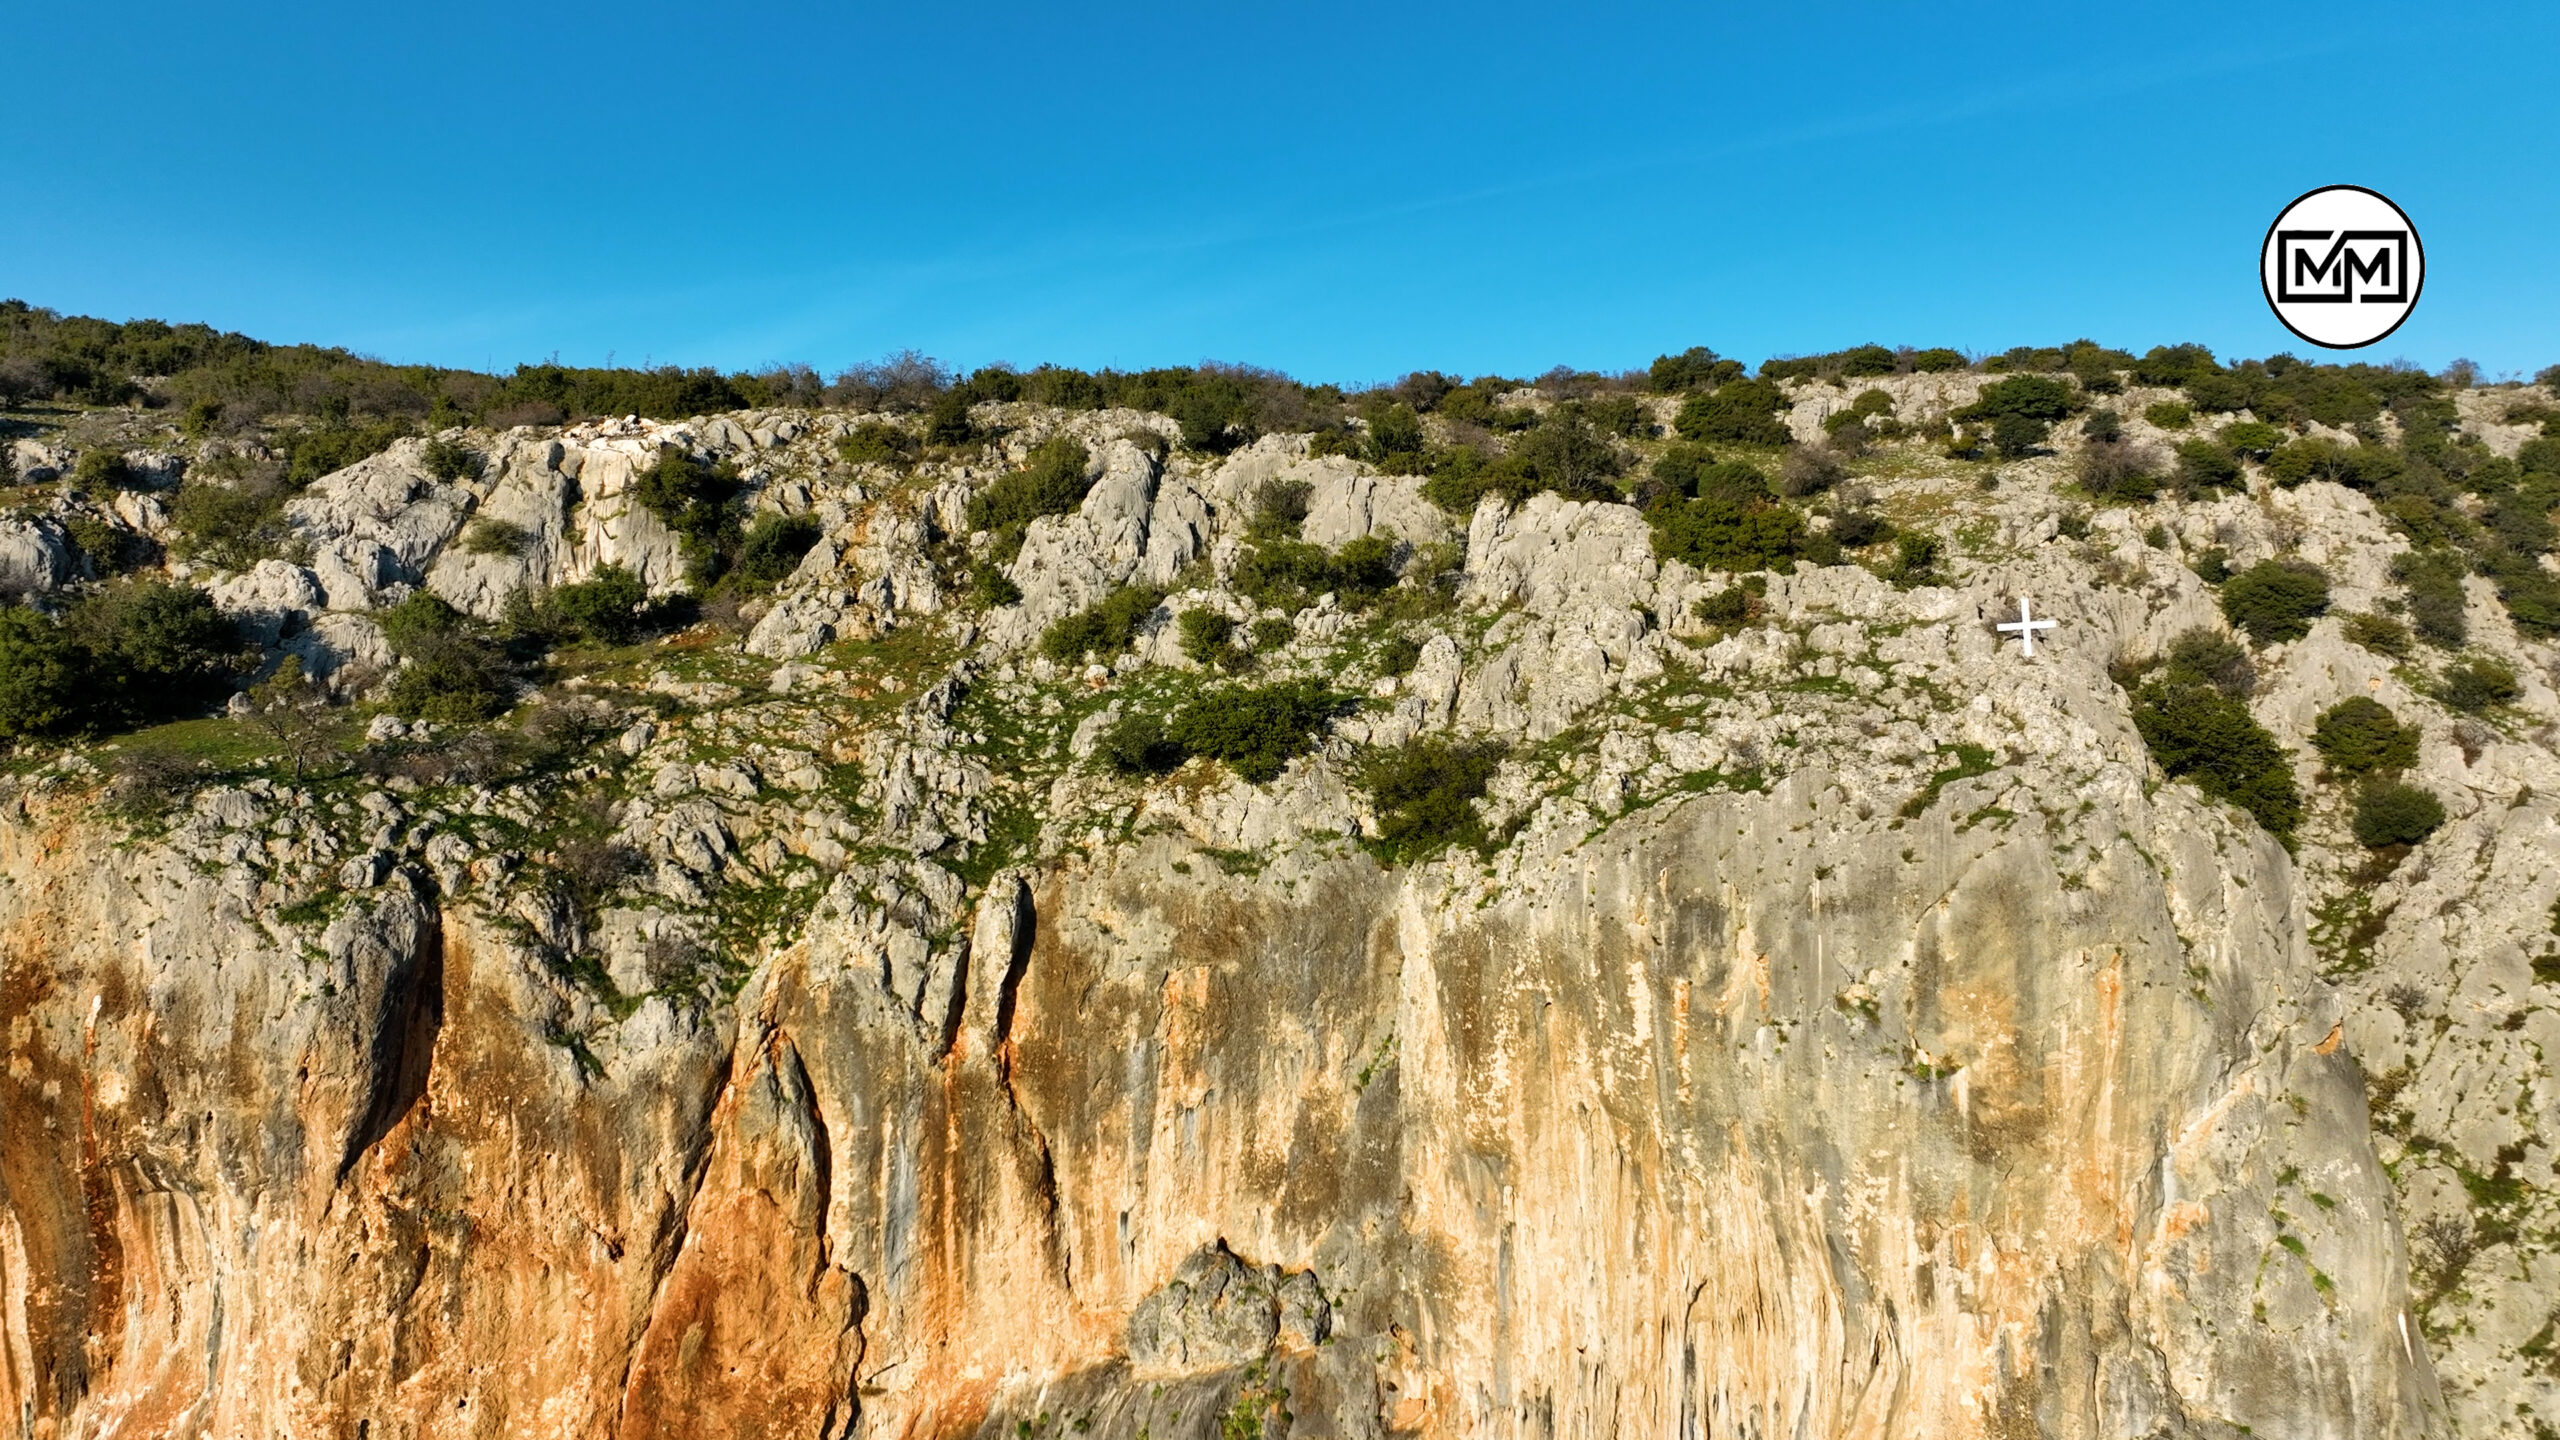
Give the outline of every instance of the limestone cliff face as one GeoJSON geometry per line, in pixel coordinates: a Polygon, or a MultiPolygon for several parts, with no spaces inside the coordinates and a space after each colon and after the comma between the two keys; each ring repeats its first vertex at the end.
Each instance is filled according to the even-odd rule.
{"type": "Polygon", "coordinates": [[[2334,1001],[2309,975],[2300,902],[2280,849],[2126,781],[2083,814],[1972,828],[1857,817],[1856,798],[1817,772],[1757,796],[1689,798],[1531,858],[1499,892],[1338,857],[1236,877],[1170,839],[1119,847],[993,888],[947,1041],[819,936],[774,958],[737,1000],[592,1073],[546,1034],[545,974],[505,936],[440,908],[431,878],[397,876],[328,928],[317,956],[277,943],[245,897],[34,809],[8,830],[8,1410],[27,1434],[601,1435],[994,1433],[1043,1416],[1116,1434],[1214,1433],[1225,1414],[1279,1395],[1297,1433],[2189,1434],[2224,1425],[2340,1437],[2423,1432],[2433,1380],[2406,1327],[2403,1262],[2334,1001]],[[1330,1319],[1322,1346],[1210,1347],[1202,1364],[1132,1363],[1130,1315],[1201,1249],[1314,1274],[1330,1319]]]}
{"type": "MultiPolygon", "coordinates": [[[[2461,1111],[2462,1031],[2389,1027],[2380,981],[2431,964],[2476,996],[2514,979],[2545,881],[2559,779],[2542,740],[2429,732],[2422,766],[2455,819],[2375,892],[2371,975],[2324,951],[2342,874],[2325,812],[2297,854],[2152,768],[2107,667],[2215,614],[2175,547],[2111,516],[2071,541],[2034,471],[2005,482],[1944,584],[1898,589],[1851,565],[1771,579],[1755,624],[1710,630],[1692,608],[1726,581],[1654,560],[1634,511],[1540,497],[1446,526],[1403,480],[1267,442],[1213,467],[1158,458],[1120,414],[1082,421],[1099,475],[1083,513],[1035,523],[1014,563],[1020,601],[976,614],[932,556],[982,471],[845,477],[789,449],[803,422],[722,421],[766,503],[819,516],[822,544],[746,631],[536,705],[537,762],[476,736],[375,732],[349,777],[230,774],[112,812],[76,756],[10,781],[0,834],[0,1434],[20,1436],[1196,1436],[2415,1436],[2506,1424],[2530,1336],[2471,1351],[2441,1393],[2437,1362],[2467,1291],[2412,1272],[2395,1182],[2378,1158],[2359,1047],[2388,1047],[2401,1079],[2377,1112],[2454,1132],[2432,1151],[2382,1137],[2406,1168],[2476,1141],[2540,1161],[2541,1062],[2514,1059],[2525,1097],[2466,1129],[2402,1112],[2461,1111]],[[1059,667],[1027,650],[1047,622],[1127,579],[1190,587],[1168,601],[1253,613],[1228,586],[1249,497],[1273,476],[1311,481],[1310,534],[1333,544],[1393,525],[1457,546],[1454,600],[1403,626],[1417,653],[1401,676],[1369,669],[1382,623],[1318,602],[1261,663],[1370,690],[1373,702],[1265,786],[1200,760],[1162,779],[1115,775],[1092,757],[1106,723],[1205,684],[1160,617],[1116,666],[1059,667]],[[1503,843],[1389,869],[1371,856],[1357,750],[1437,733],[1510,745],[1484,806],[1503,843]],[[2029,665],[1987,628],[2022,588],[2068,627],[2029,665]]],[[[631,543],[558,476],[623,474],[577,436],[515,438],[485,497],[420,486],[365,524],[449,536],[457,508],[529,487],[515,523],[542,538],[511,570],[426,541],[398,564],[480,609],[631,543]]],[[[2371,601],[2388,547],[2370,512],[2315,487],[2173,515],[2198,544],[2321,547],[2345,608],[2371,601]]],[[[2261,663],[2260,717],[2290,742],[2345,692],[2428,713],[2328,622],[2261,663]]],[[[1883,497],[1937,514],[1925,477],[1883,497]]],[[[259,591],[334,597],[330,578],[259,591]]]]}

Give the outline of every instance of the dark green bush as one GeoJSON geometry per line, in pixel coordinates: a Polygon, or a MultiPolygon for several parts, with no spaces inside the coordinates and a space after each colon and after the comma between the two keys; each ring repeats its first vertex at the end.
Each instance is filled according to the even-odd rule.
{"type": "Polygon", "coordinates": [[[1415,862],[1456,844],[1483,851],[1490,841],[1476,805],[1499,766],[1500,752],[1488,747],[1456,745],[1438,737],[1423,737],[1367,757],[1359,771],[1360,782],[1370,791],[1379,824],[1370,848],[1386,865],[1415,862]]]}
{"type": "Polygon", "coordinates": [[[2051,433],[2048,422],[2027,416],[2012,413],[1998,416],[1992,421],[1991,438],[1994,446],[2004,458],[2023,458],[2036,452],[2051,433]]]}
{"type": "Polygon", "coordinates": [[[2308,633],[2312,621],[2328,610],[2329,588],[2326,573],[2311,563],[2270,559],[2230,576],[2221,586],[2220,602],[2226,618],[2261,644],[2299,639],[2308,633]]]}
{"type": "Polygon", "coordinates": [[[1703,622],[1733,629],[1747,622],[1753,611],[1755,597],[1740,586],[1732,586],[1700,599],[1695,606],[1695,613],[1703,622]]]}
{"type": "Polygon", "coordinates": [[[865,421],[854,426],[840,438],[837,444],[837,455],[846,464],[876,464],[902,467],[914,458],[917,446],[915,438],[900,426],[878,421],[865,421]]]}
{"type": "Polygon", "coordinates": [[[2092,439],[2082,448],[2075,465],[2081,486],[2097,500],[2139,503],[2156,498],[2160,487],[2158,454],[2150,448],[2122,438],[2092,439]]]}
{"type": "Polygon", "coordinates": [[[2246,650],[2221,633],[2200,627],[2185,631],[2175,638],[2165,659],[2168,674],[2176,680],[2206,683],[2233,699],[2245,699],[2252,693],[2256,680],[2255,669],[2246,650]]]}
{"type": "Polygon", "coordinates": [[[947,447],[965,446],[980,438],[971,414],[971,395],[963,389],[952,388],[935,397],[927,411],[924,439],[928,444],[947,447]]]}
{"type": "Polygon", "coordinates": [[[1373,663],[1380,675],[1400,677],[1410,673],[1418,662],[1422,646],[1408,635],[1396,634],[1388,637],[1380,646],[1373,663]]]}
{"type": "Polygon", "coordinates": [[[147,536],[121,527],[99,515],[72,515],[63,521],[64,529],[78,555],[86,561],[93,577],[103,579],[120,575],[152,562],[156,548],[147,536]]]}
{"type": "Polygon", "coordinates": [[[375,421],[351,422],[342,419],[287,432],[278,441],[286,457],[285,483],[290,488],[297,489],[382,452],[412,431],[406,417],[386,417],[375,421]]]}
{"type": "Polygon", "coordinates": [[[2443,672],[2437,691],[2438,697],[2449,707],[2470,713],[2480,713],[2514,702],[2522,694],[2516,671],[2505,662],[2489,656],[2469,656],[2448,665],[2443,672]]]}
{"type": "Polygon", "coordinates": [[[2419,844],[2441,827],[2447,815],[2441,802],[2427,790],[2398,781],[2378,780],[2366,783],[2357,794],[2352,827],[2358,842],[2370,849],[2419,844]]]}
{"type": "Polygon", "coordinates": [[[634,638],[643,627],[642,611],[649,599],[645,584],[626,567],[616,564],[602,567],[589,580],[557,587],[550,592],[549,606],[562,624],[584,637],[606,644],[623,644],[634,638]]]}
{"type": "Polygon", "coordinates": [[[2457,649],[2467,642],[2467,599],[2462,582],[2466,567],[2460,556],[2444,551],[2412,551],[2394,557],[2391,573],[2404,584],[2411,625],[2420,639],[2444,649],[2457,649]]]}
{"type": "MultiPolygon", "coordinates": [[[[1701,478],[1703,493],[1695,499],[1661,501],[1648,510],[1654,554],[1661,560],[1682,560],[1703,570],[1758,571],[1786,564],[1803,549],[1806,527],[1802,515],[1791,507],[1735,493],[1740,484],[1716,484],[1715,472],[1726,468],[1718,465],[1701,478]]],[[[1736,466],[1758,480],[1757,472],[1736,466]]]]}
{"type": "Polygon", "coordinates": [[[1305,481],[1265,481],[1256,492],[1254,511],[1247,524],[1247,537],[1257,542],[1294,541],[1299,539],[1311,503],[1312,483],[1305,481]]]}
{"type": "Polygon", "coordinates": [[[61,733],[80,727],[87,715],[88,689],[83,657],[59,624],[31,608],[11,605],[0,609],[0,736],[11,739],[61,733]]]}
{"type": "Polygon", "coordinates": [[[789,576],[820,538],[820,528],[816,518],[806,515],[785,515],[768,512],[747,529],[739,545],[732,577],[741,587],[753,591],[769,590],[789,576]]]}
{"type": "Polygon", "coordinates": [[[1039,516],[1069,513],[1081,504],[1095,479],[1087,474],[1091,456],[1082,442],[1061,434],[1031,449],[1022,468],[1000,477],[969,501],[968,521],[973,530],[998,531],[1025,525],[1039,516]]]}
{"type": "Polygon", "coordinates": [[[2144,418],[2153,425],[2161,429],[2174,431],[2186,428],[2191,423],[2193,411],[2184,403],[2172,400],[2163,400],[2144,407],[2144,418]]]}
{"type": "Polygon", "coordinates": [[[2353,696],[2320,713],[2311,741],[2333,775],[2355,777],[2378,773],[2395,773],[2416,763],[2420,733],[2417,726],[2401,724],[2389,708],[2366,696],[2353,696]]]}
{"type": "Polygon", "coordinates": [[[480,478],[485,461],[478,453],[459,443],[438,437],[428,441],[421,451],[421,466],[433,477],[448,482],[480,478]]]}
{"type": "Polygon", "coordinates": [[[1231,663],[1239,654],[1232,641],[1238,623],[1230,616],[1203,607],[1183,610],[1177,618],[1182,653],[1196,663],[1223,665],[1231,663]]]}
{"type": "Polygon", "coordinates": [[[1974,403],[1953,412],[1951,418],[1961,421],[1997,421],[2005,416],[2052,424],[2066,418],[2075,407],[2075,395],[2069,382],[2040,375],[2019,375],[1983,386],[1974,403]]]}
{"type": "Polygon", "coordinates": [[[707,591],[731,567],[740,537],[740,482],[736,470],[729,463],[706,464],[683,452],[669,449],[639,477],[633,492],[639,503],[678,536],[687,562],[688,579],[698,591],[707,591]]]}
{"type": "Polygon", "coordinates": [[[1228,687],[1200,695],[1177,712],[1166,735],[1186,753],[1221,760],[1249,783],[1263,784],[1277,777],[1289,760],[1312,750],[1330,720],[1343,710],[1343,698],[1310,680],[1259,687],[1228,687]]]}
{"type": "Polygon", "coordinates": [[[2346,639],[2376,653],[2396,658],[2406,658],[2412,651],[2412,638],[2409,628],[2400,621],[2389,616],[2369,613],[2349,613],[2342,618],[2342,633],[2346,639]]]}
{"type": "Polygon", "coordinates": [[[1296,625],[1292,619],[1279,617],[1266,617],[1254,621],[1250,629],[1250,639],[1253,652],[1263,653],[1283,649],[1296,640],[1296,625]]]}
{"type": "Polygon", "coordinates": [[[513,687],[513,667],[502,648],[489,637],[484,626],[429,591],[420,590],[378,616],[386,642],[405,662],[393,678],[386,698],[389,709],[405,718],[467,724],[492,718],[506,710],[513,687]]]}
{"type": "Polygon", "coordinates": [[[150,580],[128,580],[102,588],[70,607],[58,623],[22,607],[0,610],[0,736],[16,737],[84,730],[121,730],[201,712],[230,691],[246,660],[236,628],[199,589],[150,580]]]}
{"type": "Polygon", "coordinates": [[[1932,347],[1916,350],[1911,358],[1914,371],[1920,373],[1943,373],[1966,369],[1967,362],[1962,352],[1946,347],[1932,347]]]}
{"type": "Polygon", "coordinates": [[[1658,356],[1648,370],[1649,387],[1659,393],[1706,390],[1739,378],[1745,368],[1740,362],[1723,359],[1706,347],[1693,347],[1678,355],[1658,356]]]}
{"type": "Polygon", "coordinates": [[[2121,420],[2115,409],[2101,408],[2093,411],[2082,421],[2081,432],[2086,439],[2097,442],[2112,442],[2118,440],[2123,434],[2121,420]]]}
{"type": "Polygon", "coordinates": [[[1022,600],[1022,592],[1003,567],[990,558],[976,561],[971,568],[971,594],[974,601],[983,607],[992,608],[1012,605],[1022,600]]]}
{"type": "Polygon", "coordinates": [[[2137,383],[2150,386],[2182,386],[2198,376],[2218,373],[2220,369],[2208,347],[2192,343],[2152,347],[2132,368],[2137,383]]]}
{"type": "Polygon", "coordinates": [[[1641,438],[1650,436],[1654,431],[1649,409],[1635,395],[1609,394],[1580,402],[1582,415],[1599,433],[1624,438],[1641,438]]]}
{"type": "Polygon", "coordinates": [[[2315,479],[2348,484],[2355,472],[2350,448],[2320,437],[2310,437],[2276,447],[2265,456],[2267,473],[2274,483],[2288,489],[2315,479]]]}
{"type": "Polygon", "coordinates": [[[2261,422],[2247,421],[2226,425],[2216,436],[2221,444],[2234,455],[2246,459],[2265,463],[2284,442],[2283,432],[2273,426],[2261,422]]]}
{"type": "Polygon", "coordinates": [[[1833,519],[1829,532],[1842,546],[1856,548],[1880,542],[1891,537],[1894,529],[1883,517],[1870,510],[1851,509],[1840,512],[1833,519]]]}
{"type": "Polygon", "coordinates": [[[2190,402],[2197,411],[2205,413],[2234,413],[2249,407],[2253,390],[2244,378],[2228,375],[2200,375],[2190,379],[2185,388],[2190,402]]]}
{"type": "Polygon", "coordinates": [[[1116,589],[1097,604],[1054,622],[1043,635],[1042,652],[1058,663],[1072,663],[1090,654],[1107,659],[1129,649],[1144,623],[1162,601],[1165,592],[1156,586],[1128,585],[1116,589]]]}
{"type": "Polygon", "coordinates": [[[2182,490],[2190,494],[2239,489],[2242,483],[2243,473],[2240,464],[2222,444],[2209,440],[2195,439],[2180,443],[2176,448],[2176,481],[2182,490]]]}
{"type": "Polygon", "coordinates": [[[1684,438],[1700,442],[1716,441],[1772,447],[1784,446],[1790,438],[1787,428],[1777,417],[1789,404],[1778,384],[1765,380],[1735,380],[1684,402],[1674,421],[1674,429],[1684,438]]]}
{"type": "Polygon", "coordinates": [[[484,516],[475,520],[461,538],[464,552],[479,555],[521,555],[533,544],[535,536],[519,524],[496,518],[484,516]]]}
{"type": "Polygon", "coordinates": [[[1429,447],[1424,429],[1416,411],[1407,404],[1391,403],[1377,406],[1365,414],[1368,428],[1363,447],[1364,457],[1390,473],[1416,473],[1429,447]]]}
{"type": "Polygon", "coordinates": [[[2204,682],[2171,676],[2144,684],[2135,694],[2134,720],[2153,756],[2169,776],[2193,781],[2206,795],[2231,802],[2253,815],[2268,832],[2288,842],[2301,818],[2301,802],[2286,752],[2271,734],[2257,724],[2246,705],[2204,682]]]}
{"type": "Polygon", "coordinates": [[[139,476],[123,451],[110,448],[93,448],[83,452],[73,468],[71,479],[80,489],[94,493],[132,488],[139,483],[139,476]]]}
{"type": "Polygon", "coordinates": [[[2197,554],[2191,562],[2190,567],[2206,584],[2219,586],[2228,580],[2233,572],[2229,569],[2229,559],[2227,551],[2220,547],[2210,547],[2197,554]]]}
{"type": "Polygon", "coordinates": [[[1907,532],[1897,536],[1895,558],[1885,577],[1905,587],[1939,583],[1942,546],[1938,537],[1927,533],[1907,532]]]}
{"type": "Polygon", "coordinates": [[[1187,757],[1182,746],[1169,738],[1163,718],[1143,711],[1132,711],[1119,718],[1097,738],[1095,756],[1112,771],[1128,776],[1166,774],[1179,767],[1187,757]]]}

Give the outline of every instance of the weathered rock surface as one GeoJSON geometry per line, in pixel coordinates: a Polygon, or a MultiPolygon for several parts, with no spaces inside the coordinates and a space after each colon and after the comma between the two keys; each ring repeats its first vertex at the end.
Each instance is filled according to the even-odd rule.
{"type": "MultiPolygon", "coordinates": [[[[393,664],[369,612],[422,584],[478,616],[619,563],[662,592],[682,582],[682,547],[629,493],[664,446],[735,464],[757,508],[813,517],[819,543],[716,651],[695,635],[617,681],[545,697],[510,735],[555,747],[516,769],[489,737],[378,718],[353,781],[233,776],[107,811],[83,756],[24,767],[0,807],[0,1435],[107,1435],[1305,1437],[1694,1435],[2531,1437],[2552,1412],[2554,1016],[2560,793],[2550,652],[2474,591],[2477,643],[2519,663],[2521,696],[2497,727],[2444,711],[2427,676],[2346,641],[2338,616],[2257,655],[2256,716],[2297,752],[2312,808],[2298,855],[2153,769],[2108,666],[2222,621],[2190,556],[2316,555],[2343,611],[2379,607],[2401,545],[2361,496],[2327,485],[2065,519],[2047,460],[1972,490],[1940,584],[1898,587],[1854,564],[1768,577],[1754,624],[1710,627],[1695,606],[1734,580],[1658,559],[1634,509],[1541,496],[1450,522],[1417,485],[1273,436],[1212,462],[1129,434],[1142,417],[1018,410],[1009,452],[1070,429],[1095,457],[1084,504],[1027,526],[1005,607],[970,600],[966,501],[999,467],[955,460],[898,476],[833,460],[841,416],[614,422],[492,437],[478,478],[436,481],[404,446],[314,485],[290,513],[311,562],[268,561],[211,589],[271,649],[350,676],[393,664]],[[1370,702],[1262,787],[1199,760],[1163,779],[1112,773],[1096,752],[1112,722],[1212,684],[1162,622],[1110,664],[1059,666],[1037,652],[1047,626],[1132,582],[1266,629],[1257,674],[1338,684],[1370,702]],[[1307,540],[1449,546],[1456,588],[1392,624],[1331,599],[1276,613],[1232,583],[1248,515],[1273,479],[1308,482],[1307,540]],[[2304,743],[2321,710],[2361,693],[2422,724],[2418,779],[2451,817],[2401,864],[2368,875],[2304,743]],[[1483,807],[1495,847],[1387,869],[1356,749],[1429,733],[1508,747],[1483,807]],[[2064,626],[2031,665],[1990,628],[2024,592],[2064,626]],[[1412,645],[1398,674],[1374,662],[1388,632],[1412,645]]],[[[1913,424],[1965,402],[1977,376],[1888,381],[1913,424]]],[[[1844,397],[1809,386],[1788,423],[1809,436],[1844,397]]],[[[1947,500],[1910,479],[1910,516],[1947,500]]]]}

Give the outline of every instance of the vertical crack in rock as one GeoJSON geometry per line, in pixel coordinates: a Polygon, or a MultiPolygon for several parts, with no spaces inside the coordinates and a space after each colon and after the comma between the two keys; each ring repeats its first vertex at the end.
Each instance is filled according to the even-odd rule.
{"type": "Polygon", "coordinates": [[[441,907],[431,877],[415,880],[418,913],[407,958],[386,978],[379,1012],[373,1019],[374,1043],[370,1059],[371,1097],[363,1116],[350,1133],[333,1182],[342,1188],[360,1159],[380,1143],[412,1108],[426,1101],[437,1041],[444,1019],[444,936],[441,907]]]}

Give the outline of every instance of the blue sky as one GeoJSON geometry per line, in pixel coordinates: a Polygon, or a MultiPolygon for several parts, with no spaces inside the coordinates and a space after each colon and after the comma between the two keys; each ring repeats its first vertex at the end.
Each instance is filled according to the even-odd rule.
{"type": "Polygon", "coordinates": [[[1695,343],[1750,361],[1867,341],[1989,349],[2089,336],[2133,348],[2195,338],[2227,355],[2299,350],[2258,298],[2256,249],[2273,214],[2302,190],[2344,180],[2380,188],[2413,214],[2428,248],[2427,292],[2411,320],[2367,357],[2531,372],[2560,357],[2560,8],[1920,6],[1084,6],[32,4],[7,7],[12,94],[0,117],[0,292],[70,312],[203,320],[270,339],[336,342],[389,359],[499,368],[556,353],[568,363],[845,364],[913,345],[951,362],[1141,366],[1222,358],[1353,384],[1428,366],[1467,373],[1630,367],[1695,343]]]}

